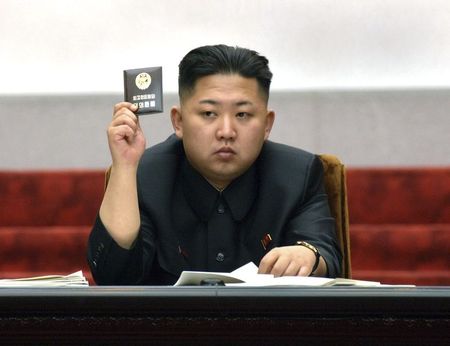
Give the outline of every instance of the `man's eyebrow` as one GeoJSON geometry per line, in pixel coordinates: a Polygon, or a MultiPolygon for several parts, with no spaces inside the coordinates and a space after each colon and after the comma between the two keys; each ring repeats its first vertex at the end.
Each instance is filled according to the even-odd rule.
{"type": "MultiPolygon", "coordinates": [[[[213,99],[205,99],[198,102],[201,104],[203,104],[218,105],[222,103],[218,101],[213,99]]],[[[235,106],[252,106],[253,104],[251,101],[247,100],[241,100],[243,101],[239,101],[235,102],[235,106]]]]}
{"type": "Polygon", "coordinates": [[[200,100],[199,103],[202,104],[206,104],[215,105],[219,104],[219,102],[215,100],[211,99],[203,99],[205,100],[200,100]]]}
{"type": "Polygon", "coordinates": [[[252,106],[253,104],[252,102],[247,100],[242,100],[244,101],[239,101],[234,104],[237,106],[252,106]]]}

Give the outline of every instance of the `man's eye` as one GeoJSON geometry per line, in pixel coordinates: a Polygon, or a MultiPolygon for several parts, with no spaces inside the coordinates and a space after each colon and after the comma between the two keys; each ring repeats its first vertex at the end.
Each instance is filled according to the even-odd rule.
{"type": "Polygon", "coordinates": [[[202,116],[208,117],[212,117],[216,114],[214,112],[210,111],[206,111],[202,113],[204,115],[202,116]]]}
{"type": "Polygon", "coordinates": [[[240,118],[244,118],[250,115],[248,114],[250,113],[244,112],[240,112],[238,113],[237,113],[236,117],[240,118]]]}

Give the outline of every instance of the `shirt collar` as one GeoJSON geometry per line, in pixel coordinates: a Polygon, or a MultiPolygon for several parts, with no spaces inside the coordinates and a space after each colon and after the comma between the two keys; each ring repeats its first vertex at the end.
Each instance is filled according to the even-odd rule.
{"type": "Polygon", "coordinates": [[[219,198],[222,196],[231,212],[232,217],[236,221],[241,221],[247,214],[250,210],[257,195],[257,182],[256,169],[253,165],[243,174],[232,182],[221,192],[217,191],[209,182],[190,165],[186,158],[181,166],[182,174],[182,179],[184,195],[190,206],[194,211],[203,221],[207,221],[215,208],[219,198]]]}

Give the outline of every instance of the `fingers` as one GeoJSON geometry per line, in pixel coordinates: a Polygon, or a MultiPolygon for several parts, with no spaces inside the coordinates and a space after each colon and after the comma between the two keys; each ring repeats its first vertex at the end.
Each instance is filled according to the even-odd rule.
{"type": "Polygon", "coordinates": [[[286,246],[275,248],[268,252],[263,258],[260,263],[258,273],[263,274],[271,274],[275,276],[309,276],[315,261],[315,256],[310,250],[297,246],[286,246]]]}
{"type": "Polygon", "coordinates": [[[145,150],[146,142],[144,134],[140,126],[138,118],[134,112],[138,109],[136,106],[127,102],[120,102],[114,106],[114,110],[112,119],[107,129],[108,142],[114,167],[136,168],[142,155],[145,150]]]}
{"type": "Polygon", "coordinates": [[[260,273],[268,274],[272,274],[276,277],[283,276],[297,276],[302,266],[297,262],[293,260],[288,256],[284,256],[281,249],[281,251],[274,251],[273,255],[266,258],[266,255],[261,262],[266,261],[262,270],[260,270],[260,273]]]}
{"type": "Polygon", "coordinates": [[[274,265],[275,264],[278,257],[277,253],[276,253],[275,249],[273,249],[267,253],[262,259],[260,262],[258,269],[258,273],[261,274],[270,274],[274,265]]]}
{"type": "Polygon", "coordinates": [[[302,266],[300,269],[300,270],[297,275],[298,276],[307,276],[311,275],[312,268],[308,266],[302,266]]]}
{"type": "Polygon", "coordinates": [[[119,110],[124,109],[128,109],[133,112],[137,111],[138,107],[135,105],[131,103],[127,102],[120,102],[114,105],[114,114],[118,112],[119,110]]]}
{"type": "Polygon", "coordinates": [[[258,273],[263,274],[271,274],[275,276],[282,276],[285,272],[289,265],[290,259],[283,255],[283,248],[274,248],[265,255],[261,261],[259,268],[258,273]]]}
{"type": "Polygon", "coordinates": [[[115,105],[114,108],[113,120],[111,122],[108,128],[108,134],[111,136],[129,137],[133,136],[136,132],[140,130],[140,127],[138,118],[133,111],[137,110],[136,106],[130,103],[126,102],[122,102],[115,105]]]}
{"type": "Polygon", "coordinates": [[[121,114],[116,117],[115,116],[110,124],[110,127],[128,126],[129,127],[134,131],[135,131],[139,128],[139,124],[137,119],[134,119],[130,116],[125,114],[121,114]]]}
{"type": "Polygon", "coordinates": [[[128,139],[130,139],[135,136],[136,132],[137,131],[130,126],[126,125],[120,125],[118,126],[113,126],[108,129],[108,133],[112,138],[113,139],[119,139],[119,140],[123,138],[128,139]]]}
{"type": "Polygon", "coordinates": [[[298,262],[294,261],[290,261],[287,266],[283,274],[279,276],[306,276],[310,273],[302,274],[307,271],[308,268],[304,266],[301,266],[298,262]]]}
{"type": "Polygon", "coordinates": [[[130,117],[133,121],[137,122],[138,118],[134,112],[139,108],[135,105],[127,102],[122,102],[120,103],[119,103],[114,106],[113,119],[114,120],[121,117],[126,117],[124,116],[130,117]]]}
{"type": "Polygon", "coordinates": [[[275,262],[273,266],[270,274],[274,275],[276,277],[288,275],[296,275],[297,270],[295,274],[291,274],[287,273],[288,266],[292,268],[295,264],[295,262],[291,262],[290,258],[286,256],[279,256],[276,262],[275,262]]]}

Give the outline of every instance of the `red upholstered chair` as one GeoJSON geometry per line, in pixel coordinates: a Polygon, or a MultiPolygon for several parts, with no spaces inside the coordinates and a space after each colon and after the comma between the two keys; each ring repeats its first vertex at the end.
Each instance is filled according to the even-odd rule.
{"type": "Polygon", "coordinates": [[[318,155],[323,163],[324,171],[324,181],[325,189],[328,195],[329,203],[331,212],[336,221],[336,229],[338,244],[340,245],[343,257],[341,265],[341,277],[346,278],[351,278],[351,264],[350,245],[349,222],[349,217],[347,199],[346,178],[345,167],[336,156],[327,154],[318,155]]]}

